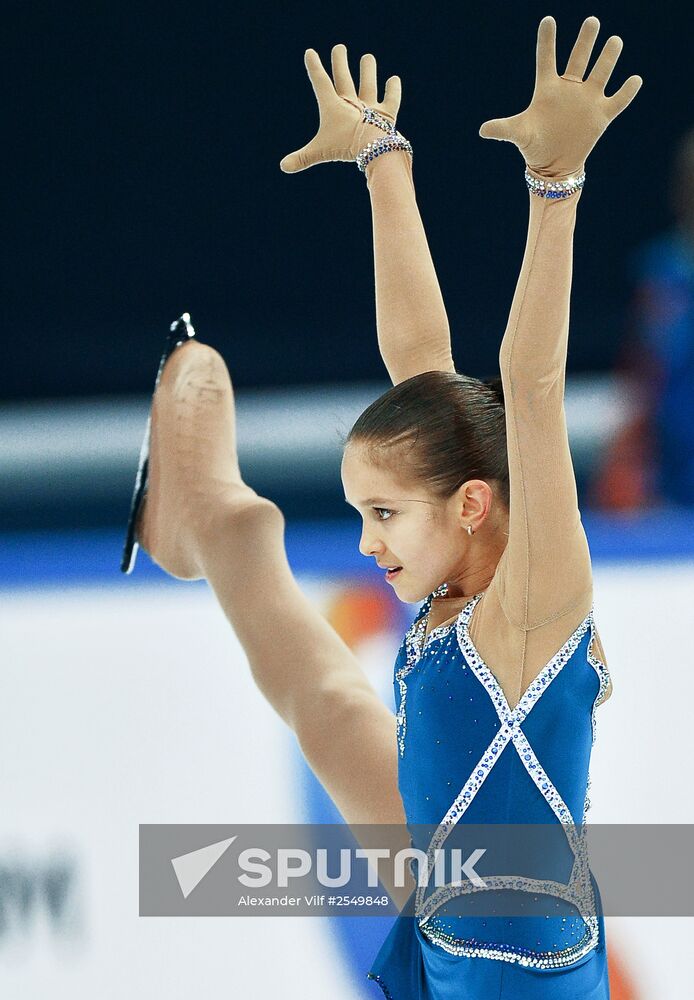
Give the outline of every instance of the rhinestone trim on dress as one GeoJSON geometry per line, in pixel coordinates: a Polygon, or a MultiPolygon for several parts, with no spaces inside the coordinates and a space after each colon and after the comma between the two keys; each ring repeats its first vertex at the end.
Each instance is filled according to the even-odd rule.
{"type": "Polygon", "coordinates": [[[591,713],[592,739],[593,745],[595,742],[596,735],[595,714],[595,710],[602,702],[610,682],[610,678],[609,671],[605,663],[593,654],[593,645],[595,638],[595,631],[593,617],[591,612],[590,620],[591,628],[591,639],[588,647],[587,656],[588,661],[595,670],[598,676],[600,685],[598,693],[594,701],[591,713]]]}
{"type": "MultiPolygon", "coordinates": [[[[405,706],[407,689],[405,679],[417,664],[422,654],[433,642],[450,633],[455,626],[455,621],[435,628],[425,636],[429,613],[434,596],[446,596],[448,584],[444,583],[429,595],[422,605],[406,633],[401,649],[405,649],[406,663],[394,674],[400,690],[400,702],[396,716],[397,739],[400,756],[404,755],[406,727],[406,713],[405,706]]],[[[475,600],[480,594],[470,599],[475,600]]],[[[460,611],[461,616],[465,608],[460,611]]]]}
{"type": "MultiPolygon", "coordinates": [[[[595,742],[595,709],[602,701],[609,682],[608,667],[592,654],[591,648],[595,634],[593,609],[531,683],[512,711],[498,682],[477,651],[469,635],[468,626],[473,612],[483,593],[474,596],[461,611],[456,620],[425,635],[428,615],[433,597],[445,593],[445,584],[429,596],[405,636],[406,664],[395,674],[400,686],[401,700],[397,715],[398,742],[401,756],[404,752],[406,687],[405,680],[430,644],[455,627],[459,645],[470,667],[487,691],[499,717],[500,727],[436,830],[427,849],[427,884],[416,888],[415,911],[420,928],[427,938],[452,954],[493,958],[535,967],[564,967],[582,957],[599,943],[599,926],[588,861],[585,828],[579,833],[569,809],[541,765],[521,728],[521,724],[551,682],[569,660],[590,627],[591,634],[587,657],[599,677],[599,690],[591,709],[592,738],[595,742]],[[526,770],[562,825],[575,859],[568,884],[516,875],[485,876],[486,888],[509,889],[550,894],[576,906],[588,930],[582,940],[558,952],[536,952],[516,946],[455,938],[443,930],[436,912],[452,896],[482,890],[468,879],[459,880],[438,888],[424,901],[437,852],[465,811],[509,742],[513,744],[526,770]]],[[[581,824],[589,806],[587,790],[581,824]]]]}
{"type": "Polygon", "coordinates": [[[597,921],[594,928],[590,923],[588,933],[576,944],[557,952],[539,952],[506,943],[493,943],[467,939],[463,941],[445,933],[438,924],[433,928],[421,927],[422,932],[431,942],[444,948],[447,952],[458,956],[490,958],[518,964],[525,967],[552,968],[559,968],[575,962],[594,947],[593,938],[597,941],[597,921]]]}
{"type": "Polygon", "coordinates": [[[427,617],[432,594],[422,606],[422,607],[407,631],[401,649],[405,650],[406,662],[400,669],[395,672],[395,678],[398,684],[400,693],[400,702],[396,716],[397,740],[401,758],[404,753],[406,728],[406,701],[407,687],[405,679],[417,664],[421,655],[420,644],[425,631],[427,617]]]}
{"type": "Polygon", "coordinates": [[[384,980],[377,974],[368,971],[367,976],[368,979],[373,980],[379,985],[384,994],[385,1000],[395,1000],[384,980]]]}
{"type": "MultiPolygon", "coordinates": [[[[606,664],[593,654],[593,645],[595,638],[595,630],[593,618],[591,613],[591,637],[587,652],[587,659],[598,675],[600,686],[591,709],[592,746],[596,742],[596,708],[603,702],[605,693],[610,683],[610,675],[606,664]]],[[[590,773],[588,774],[582,821],[585,825],[587,815],[591,804],[589,794],[591,783],[590,773]]]]}

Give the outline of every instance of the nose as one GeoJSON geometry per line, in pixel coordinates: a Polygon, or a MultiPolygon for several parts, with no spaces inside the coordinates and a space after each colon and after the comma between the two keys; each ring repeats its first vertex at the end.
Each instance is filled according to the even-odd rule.
{"type": "Polygon", "coordinates": [[[374,555],[385,550],[382,544],[377,538],[372,536],[366,525],[363,525],[359,546],[360,553],[366,556],[374,555]]]}

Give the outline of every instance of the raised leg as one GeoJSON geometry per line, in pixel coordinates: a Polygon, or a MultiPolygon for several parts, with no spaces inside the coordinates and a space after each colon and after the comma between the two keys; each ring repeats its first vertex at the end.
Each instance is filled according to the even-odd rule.
{"type": "MultiPolygon", "coordinates": [[[[348,824],[403,824],[397,847],[408,846],[403,808],[397,785],[396,719],[381,701],[353,653],[297,585],[287,560],[284,542],[284,517],[276,505],[247,486],[241,478],[236,451],[233,389],[225,363],[217,352],[193,339],[175,351],[165,367],[153,404],[148,493],[138,530],[139,543],[166,572],[185,579],[206,578],[244,649],[255,681],[277,713],[293,729],[307,761],[348,824]]],[[[404,903],[413,885],[398,894],[384,877],[383,884],[404,903]]]]}

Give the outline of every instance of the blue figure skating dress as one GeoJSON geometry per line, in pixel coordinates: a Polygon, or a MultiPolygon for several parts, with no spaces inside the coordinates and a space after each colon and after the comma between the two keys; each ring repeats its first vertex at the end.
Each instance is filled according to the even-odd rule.
{"type": "Polygon", "coordinates": [[[592,609],[511,710],[500,686],[471,641],[467,625],[482,593],[470,599],[453,623],[425,632],[428,613],[438,589],[427,598],[406,634],[396,659],[394,680],[399,761],[399,787],[410,829],[427,825],[434,831],[429,843],[412,841],[425,855],[431,873],[435,848],[441,848],[454,830],[473,824],[552,824],[562,845],[535,861],[535,871],[499,874],[485,869],[483,857],[474,869],[497,898],[514,894],[521,916],[453,914],[451,904],[475,891],[470,879],[463,878],[434,888],[418,886],[382,946],[368,973],[389,1000],[605,1000],[609,995],[603,916],[598,888],[588,865],[584,821],[588,808],[589,762],[595,735],[595,709],[604,698],[610,674],[591,646],[595,631],[592,609]]]}

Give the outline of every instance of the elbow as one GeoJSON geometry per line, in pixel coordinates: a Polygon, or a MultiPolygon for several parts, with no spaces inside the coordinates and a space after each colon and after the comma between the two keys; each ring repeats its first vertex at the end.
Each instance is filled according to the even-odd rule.
{"type": "Polygon", "coordinates": [[[565,364],[556,364],[548,365],[546,358],[526,356],[524,357],[512,356],[511,351],[502,349],[499,355],[499,365],[504,393],[509,393],[514,389],[522,388],[530,392],[540,400],[556,398],[563,400],[565,387],[565,364]]]}

